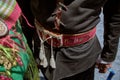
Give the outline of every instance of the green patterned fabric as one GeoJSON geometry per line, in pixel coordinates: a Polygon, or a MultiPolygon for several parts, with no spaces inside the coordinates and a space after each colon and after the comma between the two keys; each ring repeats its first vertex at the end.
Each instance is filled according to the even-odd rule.
{"type": "MultiPolygon", "coordinates": [[[[27,41],[22,31],[22,29],[19,21],[18,20],[21,15],[21,10],[19,6],[16,1],[17,0],[0,0],[0,19],[7,27],[9,31],[8,35],[0,36],[0,80],[1,80],[2,77],[2,80],[11,80],[12,77],[12,80],[23,80],[23,78],[24,78],[28,80],[40,80],[39,77],[39,72],[35,61],[31,50],[30,49],[27,43],[27,41]],[[21,44],[22,41],[22,46],[21,44]],[[12,34],[12,38],[11,36],[12,34]],[[13,37],[14,36],[16,37],[13,37]],[[3,79],[4,78],[6,79],[3,79]]],[[[3,27],[1,27],[2,26],[3,26],[1,23],[0,27],[1,29],[1,31],[3,27]]]]}
{"type": "MultiPolygon", "coordinates": [[[[25,52],[21,52],[19,53],[22,59],[23,63],[24,66],[16,66],[11,69],[11,75],[13,80],[23,80],[23,78],[24,74],[27,69],[27,68],[29,61],[29,57],[27,53],[25,52]]],[[[0,68],[0,72],[5,72],[6,71],[4,67],[2,65],[0,68]]]]}
{"type": "MultiPolygon", "coordinates": [[[[15,28],[16,28],[16,32],[20,33],[22,37],[22,41],[23,41],[26,47],[26,49],[25,50],[21,48],[20,47],[19,54],[23,63],[23,66],[18,65],[13,67],[10,69],[10,74],[12,75],[10,75],[12,78],[12,80],[23,80],[23,78],[27,78],[29,80],[40,80],[39,77],[39,72],[33,56],[31,51],[29,47],[28,46],[26,39],[23,33],[22,32],[21,26],[19,21],[17,21],[15,28]]],[[[0,72],[4,72],[7,70],[3,67],[5,66],[0,65],[0,72]]],[[[15,38],[12,39],[19,44],[20,44],[20,43],[19,39],[15,38]]],[[[9,32],[9,35],[14,34],[14,33],[11,29],[9,32]]]]}

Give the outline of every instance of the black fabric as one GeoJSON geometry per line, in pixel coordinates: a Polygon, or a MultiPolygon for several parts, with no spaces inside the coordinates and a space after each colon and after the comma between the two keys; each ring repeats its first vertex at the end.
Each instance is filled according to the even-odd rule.
{"type": "MultiPolygon", "coordinates": [[[[65,24],[65,26],[61,26],[60,31],[61,29],[61,33],[67,33],[69,34],[74,33],[78,33],[86,31],[92,28],[97,25],[100,20],[99,15],[101,13],[101,9],[103,6],[104,19],[105,23],[104,24],[105,27],[103,28],[105,29],[104,34],[104,47],[102,53],[102,59],[104,59],[106,61],[111,62],[115,60],[115,56],[116,56],[119,39],[120,29],[119,27],[120,23],[119,24],[120,20],[120,0],[69,0],[64,0],[64,2],[68,8],[68,10],[66,11],[63,10],[62,15],[61,21],[65,24]]],[[[46,0],[31,0],[31,3],[32,11],[34,15],[40,23],[44,25],[44,27],[49,28],[47,29],[51,28],[51,29],[55,26],[52,24],[55,19],[51,17],[52,11],[53,13],[56,8],[56,6],[55,2],[57,1],[53,0],[49,3],[51,4],[45,2],[50,2],[46,0]],[[44,4],[46,5],[43,5],[44,4]]]]}
{"type": "Polygon", "coordinates": [[[22,0],[17,0],[18,3],[22,10],[22,11],[31,25],[34,25],[34,17],[31,11],[30,2],[32,0],[24,0],[20,1],[22,0]]]}
{"type": "Polygon", "coordinates": [[[95,65],[92,66],[92,67],[85,71],[81,73],[77,74],[73,76],[71,76],[60,80],[94,80],[94,75],[95,65]]]}
{"type": "MultiPolygon", "coordinates": [[[[65,24],[60,26],[60,31],[58,32],[65,34],[74,34],[84,32],[89,30],[93,28],[98,24],[100,20],[99,15],[101,13],[101,9],[103,6],[104,17],[105,23],[104,27],[105,31],[104,36],[104,48],[102,49],[96,36],[91,40],[87,42],[86,43],[71,47],[67,47],[55,48],[53,50],[56,60],[56,69],[51,69],[51,67],[49,65],[47,68],[43,69],[41,69],[45,76],[49,80],[59,80],[63,78],[73,76],[80,73],[81,74],[88,69],[93,65],[94,65],[97,59],[99,54],[102,52],[102,56],[101,56],[103,60],[109,62],[114,61],[116,55],[118,44],[120,32],[120,0],[65,0],[64,2],[67,8],[68,8],[67,11],[62,10],[62,14],[61,21],[65,24]]],[[[31,0],[31,5],[32,12],[35,18],[47,29],[55,31],[54,27],[54,23],[53,25],[55,19],[53,15],[52,17],[52,13],[56,10],[56,0],[31,0]]],[[[45,45],[45,49],[48,62],[49,62],[51,53],[51,47],[46,44],[45,45]]],[[[36,54],[39,54],[39,51],[37,51],[38,53],[36,54]]],[[[38,47],[35,49],[38,50],[38,47]]],[[[89,75],[89,72],[85,72],[88,73],[89,75]]],[[[40,40],[35,40],[38,41],[40,40]]]]}
{"type": "MultiPolygon", "coordinates": [[[[98,40],[96,36],[95,38],[94,38],[88,42],[83,44],[71,47],[65,47],[57,48],[53,48],[54,56],[56,60],[55,59],[56,63],[56,68],[54,69],[52,69],[50,65],[48,65],[48,67],[44,69],[45,68],[41,68],[42,71],[48,80],[59,80],[65,77],[69,77],[74,75],[85,71],[94,65],[98,56],[101,52],[100,43],[99,45],[98,40]]],[[[49,46],[46,42],[45,45],[45,51],[48,63],[49,64],[50,64],[51,51],[50,44],[49,46]]]]}
{"type": "MultiPolygon", "coordinates": [[[[31,11],[30,4],[30,0],[26,0],[20,1],[22,0],[17,0],[17,1],[19,5],[22,10],[22,12],[27,19],[29,23],[33,26],[34,26],[34,17],[31,11]]],[[[23,32],[25,35],[28,42],[29,47],[30,45],[31,51],[33,46],[32,45],[32,40],[35,32],[35,28],[31,28],[27,23],[23,17],[21,15],[20,21],[21,19],[21,24],[23,31],[23,32]]]]}
{"type": "MultiPolygon", "coordinates": [[[[62,21],[64,25],[63,24],[60,28],[60,32],[66,34],[70,34],[83,32],[88,30],[96,26],[100,19],[99,20],[99,16],[101,9],[100,7],[103,5],[103,1],[106,1],[104,0],[95,0],[97,1],[91,0],[74,0],[70,2],[68,0],[64,2],[67,4],[67,3],[70,5],[65,6],[69,9],[66,11],[63,10],[62,13],[61,21],[62,21]]],[[[48,29],[50,29],[54,30],[54,17],[52,15],[53,11],[54,12],[56,8],[56,1],[54,0],[48,1],[50,0],[31,0],[32,11],[37,20],[45,27],[48,29]]]]}
{"type": "Polygon", "coordinates": [[[104,20],[104,47],[102,53],[102,59],[108,62],[111,62],[115,60],[117,51],[118,50],[118,46],[120,34],[120,0],[108,0],[104,7],[103,6],[104,20]]]}

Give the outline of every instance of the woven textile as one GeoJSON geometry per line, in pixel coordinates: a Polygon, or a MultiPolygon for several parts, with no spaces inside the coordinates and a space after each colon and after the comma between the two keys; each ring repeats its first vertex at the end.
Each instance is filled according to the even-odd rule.
{"type": "Polygon", "coordinates": [[[8,29],[11,29],[12,26],[14,26],[20,15],[21,11],[21,10],[18,5],[16,1],[17,0],[0,0],[0,18],[3,19],[8,27],[8,29]]]}
{"type": "Polygon", "coordinates": [[[34,58],[30,49],[27,43],[27,41],[22,31],[22,28],[19,21],[19,18],[21,14],[21,10],[19,6],[16,1],[17,0],[0,0],[0,20],[2,24],[0,25],[1,33],[3,29],[3,33],[4,31],[3,27],[8,27],[8,33],[3,36],[0,36],[0,80],[23,80],[23,78],[27,78],[29,80],[39,80],[37,65],[36,64],[34,58]],[[4,26],[2,25],[5,24],[4,26]]]}

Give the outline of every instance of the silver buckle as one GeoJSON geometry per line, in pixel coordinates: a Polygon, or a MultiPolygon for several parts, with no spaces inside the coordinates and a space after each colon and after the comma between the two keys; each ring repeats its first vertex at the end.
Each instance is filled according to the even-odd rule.
{"type": "Polygon", "coordinates": [[[1,37],[5,36],[8,32],[8,27],[7,26],[1,18],[0,20],[0,37],[1,37]]]}

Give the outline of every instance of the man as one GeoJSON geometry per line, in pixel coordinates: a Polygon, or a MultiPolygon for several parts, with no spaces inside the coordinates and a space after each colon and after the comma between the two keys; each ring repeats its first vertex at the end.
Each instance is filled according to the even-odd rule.
{"type": "Polygon", "coordinates": [[[112,63],[115,59],[116,54],[119,40],[120,32],[120,1],[118,0],[66,0],[31,0],[31,5],[33,13],[35,17],[35,23],[39,37],[41,44],[39,57],[40,59],[40,65],[43,66],[41,69],[47,80],[94,80],[94,72],[95,64],[99,56],[99,60],[100,60],[97,64],[99,71],[103,73],[107,71],[107,69],[111,67],[112,63]],[[103,50],[101,47],[98,40],[97,36],[95,35],[96,27],[100,20],[99,15],[101,13],[101,9],[103,6],[104,16],[104,30],[105,28],[104,35],[104,45],[103,50]]]}

